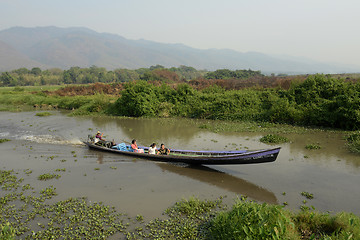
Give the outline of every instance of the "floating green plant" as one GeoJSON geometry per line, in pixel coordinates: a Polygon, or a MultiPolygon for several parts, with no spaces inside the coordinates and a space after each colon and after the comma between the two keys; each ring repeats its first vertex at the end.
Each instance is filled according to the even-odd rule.
{"type": "Polygon", "coordinates": [[[0,223],[0,239],[9,240],[15,239],[16,233],[16,232],[15,228],[12,227],[8,221],[5,225],[1,225],[0,223]]]}
{"type": "Polygon", "coordinates": [[[270,134],[266,135],[261,138],[260,137],[260,142],[267,143],[272,143],[276,144],[290,142],[288,141],[290,140],[285,137],[280,136],[275,134],[270,134]]]}
{"type": "Polygon", "coordinates": [[[321,146],[318,144],[307,144],[305,147],[306,149],[311,150],[321,149],[321,146]]]}
{"type": "Polygon", "coordinates": [[[197,127],[199,128],[204,129],[208,129],[211,127],[207,124],[202,124],[197,127]]]}
{"type": "Polygon", "coordinates": [[[300,208],[302,211],[309,211],[310,209],[311,208],[305,205],[301,205],[300,208]]]}
{"type": "Polygon", "coordinates": [[[7,142],[12,140],[1,138],[0,140],[0,144],[1,143],[7,142]]]}
{"type": "Polygon", "coordinates": [[[44,189],[43,188],[40,192],[40,194],[43,194],[41,195],[48,199],[52,197],[53,196],[57,195],[58,194],[54,191],[57,189],[52,186],[49,187],[44,189]]]}
{"type": "MultiPolygon", "coordinates": [[[[301,206],[302,212],[291,212],[284,209],[288,202],[283,202],[284,206],[248,201],[246,196],[241,196],[241,200],[237,200],[230,210],[221,202],[222,197],[215,201],[201,200],[193,197],[179,201],[165,211],[166,218],[157,218],[144,224],[144,216],[139,214],[134,218],[118,212],[113,207],[105,205],[101,202],[91,202],[86,198],[70,198],[59,201],[54,201],[53,197],[57,195],[55,187],[49,186],[39,191],[22,191],[18,189],[21,184],[25,180],[17,177],[16,172],[0,170],[0,239],[154,239],[292,239],[296,240],[305,239],[360,239],[360,218],[354,214],[341,212],[336,215],[314,211],[314,207],[301,206]]],[[[26,188],[31,187],[25,183],[26,188]]]]}
{"type": "Polygon", "coordinates": [[[30,189],[31,189],[31,188],[30,184],[25,184],[27,185],[22,186],[22,190],[24,191],[30,189]]]}
{"type": "Polygon", "coordinates": [[[45,173],[47,174],[43,174],[38,176],[38,180],[49,180],[55,178],[57,179],[61,177],[61,175],[55,174],[45,173]]]}
{"type": "Polygon", "coordinates": [[[56,172],[61,172],[59,171],[65,172],[67,170],[64,168],[60,168],[62,169],[55,169],[56,172]]]}
{"type": "Polygon", "coordinates": [[[301,191],[301,195],[307,198],[308,199],[313,199],[314,197],[312,193],[307,192],[303,191],[302,193],[301,191]]]}
{"type": "Polygon", "coordinates": [[[45,116],[49,116],[53,114],[49,112],[38,112],[40,113],[36,113],[35,116],[44,117],[45,116]]]}
{"type": "Polygon", "coordinates": [[[26,175],[30,175],[32,172],[33,171],[29,169],[25,169],[27,170],[24,170],[24,172],[26,175]]]}

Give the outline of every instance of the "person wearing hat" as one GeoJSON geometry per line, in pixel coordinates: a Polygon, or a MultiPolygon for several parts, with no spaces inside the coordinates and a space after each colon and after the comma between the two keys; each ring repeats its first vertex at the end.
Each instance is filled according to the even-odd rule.
{"type": "Polygon", "coordinates": [[[101,137],[103,137],[103,133],[102,133],[99,131],[98,130],[96,135],[95,138],[99,140],[104,140],[102,141],[106,140],[101,137]]]}

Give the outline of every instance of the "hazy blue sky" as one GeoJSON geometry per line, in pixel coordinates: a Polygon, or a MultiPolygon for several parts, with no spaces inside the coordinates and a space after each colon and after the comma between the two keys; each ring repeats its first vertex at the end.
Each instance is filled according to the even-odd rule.
{"type": "Polygon", "coordinates": [[[115,33],[129,39],[144,39],[167,43],[182,43],[189,46],[202,49],[213,48],[230,48],[241,52],[254,51],[270,54],[301,56],[323,61],[360,65],[360,0],[354,0],[186,0],[39,0],[0,0],[0,30],[16,26],[33,27],[37,26],[80,27],[87,27],[99,32],[115,33]]]}

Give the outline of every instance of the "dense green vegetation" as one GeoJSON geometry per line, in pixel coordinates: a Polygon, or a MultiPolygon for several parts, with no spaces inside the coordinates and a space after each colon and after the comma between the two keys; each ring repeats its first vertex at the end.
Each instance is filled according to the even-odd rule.
{"type": "MultiPolygon", "coordinates": [[[[78,115],[84,115],[94,113],[103,113],[105,109],[109,108],[110,103],[116,100],[117,97],[103,94],[97,94],[90,96],[68,96],[48,95],[41,91],[39,87],[35,88],[31,87],[30,89],[26,88],[26,90],[23,88],[14,87],[16,88],[4,88],[0,89],[0,103],[6,106],[11,105],[19,106],[26,105],[30,105],[33,109],[38,110],[48,110],[61,109],[74,110],[71,114],[78,115]],[[37,92],[34,92],[36,88],[37,92]],[[18,89],[22,91],[16,90],[18,89]]],[[[59,85],[55,88],[47,87],[46,89],[44,86],[44,90],[51,89],[58,89],[59,85]]],[[[13,110],[10,108],[3,108],[4,112],[5,111],[13,110]]]]}
{"type": "Polygon", "coordinates": [[[260,76],[264,76],[260,71],[244,70],[238,70],[232,71],[228,69],[222,69],[207,73],[204,77],[204,78],[209,79],[246,79],[251,77],[260,76]]]}
{"type": "Polygon", "coordinates": [[[226,90],[220,86],[214,85],[202,90],[196,90],[187,83],[183,83],[173,86],[164,82],[160,85],[154,84],[148,81],[131,81],[121,86],[123,90],[119,90],[120,97],[95,92],[93,96],[59,96],[40,91],[33,93],[18,87],[1,91],[0,98],[0,104],[19,105],[24,104],[36,106],[47,106],[65,109],[74,109],[76,114],[104,113],[110,115],[140,117],[170,117],[175,116],[193,118],[281,123],[306,126],[314,126],[336,128],[347,130],[357,130],[360,125],[360,82],[350,82],[324,75],[312,75],[302,82],[292,84],[288,90],[278,88],[274,89],[265,88],[257,89],[251,88],[239,90],[226,90]]]}
{"type": "Polygon", "coordinates": [[[29,70],[25,68],[21,68],[10,72],[4,72],[0,74],[0,86],[32,86],[49,85],[72,84],[84,84],[100,82],[106,83],[123,82],[138,80],[140,79],[148,81],[170,81],[189,80],[201,77],[205,74],[206,71],[198,70],[194,68],[185,66],[166,68],[160,65],[156,65],[148,68],[142,68],[134,70],[126,69],[116,69],[112,71],[108,71],[104,68],[93,66],[89,68],[72,67],[68,70],[54,69],[42,70],[36,67],[29,70]]]}
{"type": "Polygon", "coordinates": [[[346,138],[347,141],[347,145],[350,151],[356,153],[360,153],[360,132],[354,132],[356,133],[349,134],[346,138]]]}
{"type": "MultiPolygon", "coordinates": [[[[48,200],[57,195],[56,188],[50,186],[38,191],[28,184],[13,171],[0,170],[0,239],[12,239],[16,237],[22,239],[106,239],[110,237],[120,239],[236,239],[360,239],[360,218],[354,214],[342,212],[335,215],[306,210],[298,212],[291,212],[277,205],[262,204],[246,200],[246,196],[238,199],[229,211],[220,198],[214,201],[202,200],[193,197],[176,202],[173,206],[165,210],[163,219],[156,218],[145,224],[143,215],[138,215],[133,218],[118,212],[113,208],[97,202],[92,203],[85,198],[70,198],[56,202],[48,200]]],[[[31,170],[26,169],[27,174],[31,174],[31,170]]]]}
{"type": "Polygon", "coordinates": [[[359,128],[360,124],[360,83],[352,83],[322,75],[309,76],[304,82],[292,86],[289,90],[273,89],[264,89],[258,90],[254,89],[234,90],[226,91],[219,87],[215,86],[199,91],[186,84],[179,84],[175,90],[167,85],[155,86],[145,81],[131,82],[126,84],[121,96],[109,110],[109,114],[138,117],[143,116],[151,117],[158,116],[176,116],[196,118],[231,120],[248,120],[314,126],[337,128],[352,130],[359,128]]]}
{"type": "Polygon", "coordinates": [[[4,226],[0,225],[0,240],[11,240],[15,239],[15,229],[12,227],[11,227],[9,223],[5,223],[7,224],[4,224],[4,226]]]}

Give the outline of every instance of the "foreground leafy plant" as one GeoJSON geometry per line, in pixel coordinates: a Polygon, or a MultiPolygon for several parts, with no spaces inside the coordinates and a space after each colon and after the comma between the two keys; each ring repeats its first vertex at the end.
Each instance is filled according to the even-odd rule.
{"type": "MultiPolygon", "coordinates": [[[[207,228],[204,224],[212,218],[216,212],[225,207],[221,200],[211,201],[202,200],[192,197],[188,200],[184,199],[178,202],[172,207],[168,208],[165,212],[170,218],[164,220],[158,219],[149,222],[146,226],[146,231],[142,232],[145,237],[151,239],[205,239],[206,237],[207,228]]],[[[139,234],[133,235],[134,239],[138,239],[139,234]]]]}
{"type": "Polygon", "coordinates": [[[282,239],[299,239],[299,235],[297,232],[295,225],[292,221],[289,213],[283,210],[281,206],[269,205],[265,203],[263,204],[252,202],[238,200],[233,207],[231,211],[219,213],[209,224],[209,231],[207,235],[209,239],[282,239]]]}
{"type": "Polygon", "coordinates": [[[346,138],[347,142],[347,146],[351,152],[358,153],[360,153],[360,132],[354,132],[356,133],[349,134],[346,138]]]}
{"type": "Polygon", "coordinates": [[[341,240],[356,239],[360,239],[360,218],[351,213],[339,213],[335,215],[331,215],[314,211],[303,210],[293,217],[293,219],[301,234],[303,239],[336,239],[341,240]]]}
{"type": "Polygon", "coordinates": [[[309,208],[303,208],[302,212],[293,213],[284,210],[281,206],[264,204],[248,201],[243,197],[235,203],[231,210],[227,211],[221,200],[212,201],[202,200],[193,197],[188,200],[184,199],[176,203],[165,211],[166,217],[162,219],[155,219],[146,224],[142,215],[138,215],[133,220],[125,215],[117,212],[114,208],[98,203],[91,203],[85,198],[70,198],[66,200],[49,203],[46,201],[57,195],[55,187],[51,186],[39,191],[25,191],[33,187],[27,184],[25,189],[19,188],[24,179],[17,178],[15,171],[6,171],[0,170],[0,232],[0,239],[11,239],[15,238],[24,239],[114,239],[295,239],[338,239],[343,240],[360,239],[360,218],[352,213],[341,213],[333,215],[309,211],[309,208]]]}
{"type": "Polygon", "coordinates": [[[13,171],[4,171],[0,170],[0,232],[0,239],[14,239],[15,236],[20,239],[105,239],[115,234],[124,232],[127,224],[123,224],[123,214],[119,214],[112,208],[101,203],[91,203],[85,198],[71,198],[51,204],[46,203],[46,200],[51,198],[57,194],[55,188],[51,186],[41,190],[38,194],[34,191],[32,195],[25,195],[24,192],[16,192],[22,180],[17,178],[13,171]],[[9,194],[4,192],[9,190],[9,194]]]}
{"type": "Polygon", "coordinates": [[[15,229],[12,227],[11,227],[9,223],[6,223],[3,227],[0,223],[0,239],[3,240],[10,240],[15,239],[15,229]]]}

